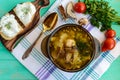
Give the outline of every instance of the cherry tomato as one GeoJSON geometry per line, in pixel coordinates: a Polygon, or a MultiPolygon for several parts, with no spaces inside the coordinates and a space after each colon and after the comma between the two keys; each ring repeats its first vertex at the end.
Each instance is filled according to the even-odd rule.
{"type": "Polygon", "coordinates": [[[116,33],[114,30],[110,29],[111,30],[107,30],[105,34],[105,35],[107,38],[111,38],[115,37],[116,33]]]}
{"type": "Polygon", "coordinates": [[[104,52],[108,50],[105,46],[102,46],[102,52],[104,52]]]}
{"type": "Polygon", "coordinates": [[[108,50],[112,50],[115,46],[116,43],[114,39],[112,38],[107,38],[104,42],[102,47],[102,51],[108,50]]]}
{"type": "Polygon", "coordinates": [[[81,2],[77,2],[76,4],[75,2],[74,9],[75,11],[79,13],[84,13],[86,11],[86,7],[85,3],[81,2]]]}

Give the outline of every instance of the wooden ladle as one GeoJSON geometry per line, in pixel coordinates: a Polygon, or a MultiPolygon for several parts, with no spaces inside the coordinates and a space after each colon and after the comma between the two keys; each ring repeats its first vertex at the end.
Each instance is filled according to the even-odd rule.
{"type": "Polygon", "coordinates": [[[43,22],[42,27],[43,25],[43,30],[42,31],[35,41],[34,42],[25,52],[22,57],[22,59],[24,59],[28,57],[34,46],[38,43],[39,39],[43,33],[54,28],[58,20],[58,14],[55,12],[52,13],[46,17],[46,18],[43,22]]]}

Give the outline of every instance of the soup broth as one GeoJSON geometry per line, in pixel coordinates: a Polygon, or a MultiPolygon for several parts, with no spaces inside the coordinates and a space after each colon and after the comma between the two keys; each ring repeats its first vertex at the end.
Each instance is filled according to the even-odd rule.
{"type": "Polygon", "coordinates": [[[82,67],[88,63],[91,59],[93,53],[93,49],[95,48],[92,47],[93,45],[91,38],[88,33],[76,26],[67,26],[63,28],[62,28],[58,31],[51,37],[49,46],[50,48],[50,54],[52,58],[52,59],[56,65],[63,69],[68,70],[73,70],[78,69],[82,67]]]}

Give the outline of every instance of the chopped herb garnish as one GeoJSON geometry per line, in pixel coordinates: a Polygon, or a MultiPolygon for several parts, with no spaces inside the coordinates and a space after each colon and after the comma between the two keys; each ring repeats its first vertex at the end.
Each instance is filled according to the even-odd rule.
{"type": "Polygon", "coordinates": [[[89,54],[93,49],[92,46],[91,48],[88,42],[84,42],[79,40],[76,40],[76,44],[79,51],[83,56],[88,56],[89,54]]]}
{"type": "Polygon", "coordinates": [[[29,10],[30,12],[29,8],[24,8],[21,10],[25,13],[23,14],[28,14],[29,10]]]}
{"type": "Polygon", "coordinates": [[[12,28],[11,27],[11,22],[9,22],[4,26],[8,29],[12,28]]]}

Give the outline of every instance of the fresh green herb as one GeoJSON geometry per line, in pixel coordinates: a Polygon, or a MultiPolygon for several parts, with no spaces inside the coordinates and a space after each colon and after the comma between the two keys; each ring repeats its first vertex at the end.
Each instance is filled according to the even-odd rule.
{"type": "Polygon", "coordinates": [[[112,28],[111,27],[112,22],[114,22],[118,24],[120,24],[120,16],[118,16],[116,11],[115,10],[111,8],[112,7],[108,5],[110,4],[106,1],[102,0],[85,0],[85,3],[87,8],[86,13],[91,15],[91,17],[90,21],[92,25],[97,27],[100,28],[101,31],[104,31],[112,28]],[[101,29],[100,27],[101,25],[101,29]]]}
{"type": "Polygon", "coordinates": [[[24,14],[28,14],[29,10],[30,12],[29,8],[24,8],[23,7],[22,12],[24,12],[24,14]]]}
{"type": "Polygon", "coordinates": [[[9,22],[4,26],[8,29],[12,28],[11,27],[11,22],[9,22]]]}
{"type": "Polygon", "coordinates": [[[88,43],[82,41],[76,40],[76,43],[78,51],[84,56],[88,56],[92,49],[92,47],[91,49],[88,45],[88,43]],[[88,48],[89,48],[89,49],[88,50],[88,48]],[[86,51],[86,49],[87,49],[87,50],[86,51]]]}

